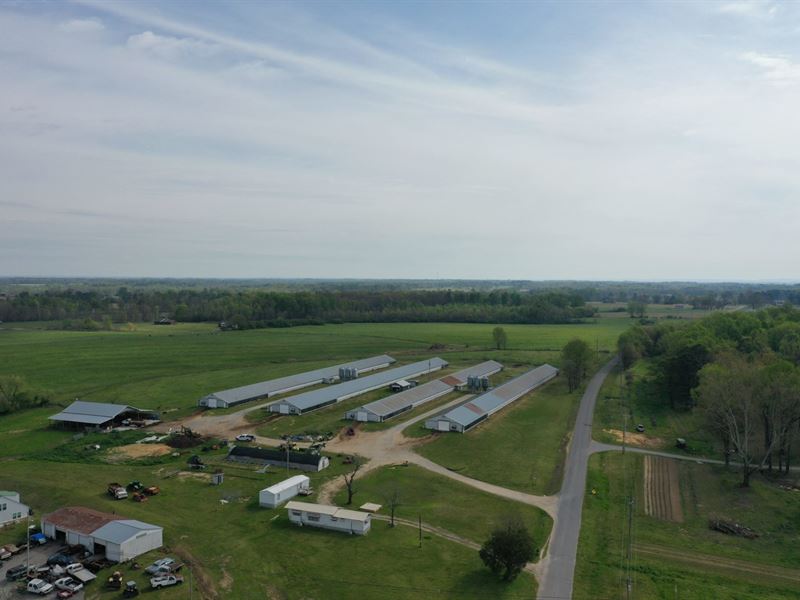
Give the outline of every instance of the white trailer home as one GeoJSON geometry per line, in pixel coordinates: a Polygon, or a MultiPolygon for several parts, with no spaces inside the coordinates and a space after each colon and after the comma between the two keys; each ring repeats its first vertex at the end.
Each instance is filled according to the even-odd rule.
{"type": "Polygon", "coordinates": [[[297,475],[264,489],[259,492],[259,503],[261,507],[274,508],[302,492],[310,489],[310,480],[308,476],[302,475],[297,475]]]}
{"type": "Polygon", "coordinates": [[[290,521],[300,526],[310,526],[344,532],[353,535],[365,535],[371,528],[371,517],[370,513],[345,509],[334,506],[290,501],[286,506],[290,521]]]}
{"type": "Polygon", "coordinates": [[[3,527],[4,525],[16,522],[25,518],[30,514],[30,508],[21,502],[20,493],[12,491],[0,491],[0,527],[3,527]]]}

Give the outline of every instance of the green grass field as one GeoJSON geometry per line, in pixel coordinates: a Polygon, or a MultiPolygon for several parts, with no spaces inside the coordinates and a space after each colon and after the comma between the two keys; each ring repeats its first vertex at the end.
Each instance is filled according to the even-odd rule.
{"type": "MultiPolygon", "coordinates": [[[[392,529],[379,521],[365,538],[292,526],[288,521],[285,509],[271,510],[257,507],[257,490],[285,477],[281,471],[268,475],[257,475],[252,468],[226,467],[226,481],[222,487],[212,487],[204,477],[191,474],[163,477],[181,466],[184,462],[147,467],[91,465],[22,460],[3,464],[1,486],[17,490],[40,514],[64,505],[84,505],[163,525],[165,529],[165,552],[193,558],[195,581],[211,580],[219,598],[341,598],[357,596],[365,598],[457,597],[478,598],[493,597],[504,598],[530,594],[535,587],[534,579],[526,575],[510,585],[499,582],[481,564],[476,552],[427,533],[420,550],[416,530],[403,527],[392,529]],[[134,479],[159,485],[163,492],[145,504],[110,499],[104,492],[108,481],[126,481],[134,479]]],[[[473,502],[487,511],[483,517],[491,521],[502,509],[477,496],[473,502]]],[[[168,599],[188,597],[187,586],[158,593],[168,599]]],[[[102,585],[92,585],[88,598],[118,597],[118,593],[102,592],[102,585]]],[[[315,484],[341,470],[333,467],[313,477],[315,484]]],[[[1,541],[16,541],[19,531],[7,530],[0,533],[1,541]]],[[[142,573],[124,568],[126,578],[133,577],[144,585],[142,573]]],[[[470,490],[456,490],[455,495],[470,505],[470,490]]],[[[140,559],[143,563],[161,554],[156,552],[140,559]]]]}
{"type": "MultiPolygon", "coordinates": [[[[465,434],[448,433],[432,434],[432,441],[418,448],[417,452],[438,463],[461,474],[502,486],[534,494],[551,494],[557,492],[560,486],[568,432],[572,429],[575,413],[581,394],[580,390],[568,394],[564,378],[558,378],[515,402],[465,434]]],[[[423,432],[421,423],[408,428],[411,435],[423,432]]]]}
{"type": "MultiPolygon", "coordinates": [[[[541,510],[479,491],[413,465],[408,466],[384,467],[369,474],[356,482],[355,507],[369,501],[384,505],[379,514],[390,516],[387,500],[396,489],[399,497],[399,505],[396,510],[396,517],[416,521],[421,517],[423,522],[443,529],[480,544],[488,537],[495,523],[508,516],[518,516],[523,519],[539,548],[543,546],[549,534],[553,521],[541,510]]],[[[335,499],[337,504],[344,505],[347,498],[344,489],[335,499]]]]}
{"type": "Polygon", "coordinates": [[[756,477],[750,489],[738,488],[739,476],[722,468],[681,461],[679,467],[681,499],[685,520],[681,523],[668,522],[644,515],[642,457],[629,454],[624,458],[619,453],[605,453],[591,457],[584,507],[574,594],[575,600],[614,599],[624,596],[624,545],[626,538],[626,496],[632,492],[636,498],[632,532],[634,549],[631,573],[634,583],[634,597],[671,599],[676,597],[688,599],[716,598],[730,600],[782,599],[797,598],[797,582],[771,575],[770,568],[789,569],[800,578],[800,551],[797,542],[800,531],[800,493],[783,490],[772,482],[756,477]],[[761,537],[751,540],[710,531],[707,525],[709,516],[717,516],[741,523],[757,531],[761,537]],[[746,571],[727,561],[746,561],[755,571],[746,571]],[[717,560],[709,562],[703,558],[712,554],[717,560]],[[649,554],[637,549],[651,547],[649,554]]]}
{"type": "MultiPolygon", "coordinates": [[[[164,525],[167,549],[192,559],[197,584],[215,587],[218,597],[253,598],[401,598],[418,597],[513,598],[532,595],[536,582],[526,574],[511,585],[498,582],[481,564],[475,551],[427,533],[419,550],[416,531],[403,527],[392,529],[379,522],[365,539],[290,527],[284,512],[256,508],[257,490],[287,476],[283,470],[260,476],[251,468],[225,464],[226,483],[218,488],[192,474],[163,477],[185,466],[186,455],[112,465],[106,463],[106,445],[99,455],[84,452],[85,440],[72,440],[72,433],[49,428],[47,418],[59,408],[55,406],[0,417],[0,488],[19,490],[39,514],[64,505],[85,505],[164,525]],[[137,480],[162,486],[163,494],[144,504],[112,501],[104,492],[108,482],[137,480]]],[[[190,324],[171,327],[137,326],[134,331],[72,332],[6,324],[0,330],[0,374],[20,374],[36,390],[49,390],[62,406],[77,398],[117,402],[161,410],[166,420],[194,413],[196,399],[209,392],[381,353],[393,354],[402,364],[438,354],[450,362],[452,371],[493,357],[507,366],[500,379],[545,361],[556,362],[561,346],[576,335],[602,350],[610,350],[627,322],[602,320],[576,326],[507,326],[509,349],[492,349],[491,325],[455,324],[362,324],[218,333],[212,325],[190,324]]],[[[551,524],[542,513],[410,468],[401,473],[381,472],[365,480],[362,496],[397,474],[408,493],[406,510],[479,542],[493,522],[513,511],[521,512],[541,544],[551,524]]],[[[543,479],[551,480],[566,420],[565,407],[554,404],[531,426],[542,433],[542,448],[554,438],[557,448],[536,458],[543,479]],[[552,411],[565,419],[554,429],[552,411]]],[[[270,433],[336,428],[347,405],[343,404],[292,422],[285,418],[253,427],[270,433]]],[[[335,460],[331,468],[313,477],[316,488],[326,478],[340,476],[345,467],[335,460]]],[[[158,594],[167,599],[186,596],[186,587],[158,594]]],[[[95,585],[88,597],[112,597],[95,585]]],[[[12,540],[14,530],[0,531],[0,540],[12,540]]],[[[221,455],[203,455],[213,465],[220,463],[221,455]]],[[[371,399],[369,395],[353,400],[355,406],[371,399]]],[[[411,413],[386,424],[402,423],[411,413]]]]}

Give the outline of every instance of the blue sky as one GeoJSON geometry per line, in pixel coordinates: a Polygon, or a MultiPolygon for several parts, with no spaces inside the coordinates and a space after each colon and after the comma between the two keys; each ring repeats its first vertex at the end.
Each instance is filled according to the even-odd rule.
{"type": "Polygon", "coordinates": [[[800,250],[800,118],[800,7],[769,2],[669,3],[582,3],[328,2],[310,3],[126,2],[83,0],[72,2],[0,2],[0,275],[67,276],[337,277],[437,277],[539,279],[797,279],[800,250]]]}

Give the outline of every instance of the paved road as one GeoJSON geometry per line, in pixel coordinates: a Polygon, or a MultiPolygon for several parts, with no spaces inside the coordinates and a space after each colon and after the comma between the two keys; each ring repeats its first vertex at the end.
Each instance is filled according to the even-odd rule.
{"type": "Polygon", "coordinates": [[[582,397],[567,457],[562,488],[558,495],[556,514],[557,514],[546,555],[539,565],[539,583],[538,600],[567,599],[572,597],[574,574],[581,522],[582,505],[585,492],[588,458],[592,449],[592,423],[597,395],[605,378],[617,362],[616,356],[592,377],[582,397]]]}

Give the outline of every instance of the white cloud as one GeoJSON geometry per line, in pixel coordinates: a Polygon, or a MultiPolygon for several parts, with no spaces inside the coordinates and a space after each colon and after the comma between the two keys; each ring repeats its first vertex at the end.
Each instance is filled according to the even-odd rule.
{"type": "Polygon", "coordinates": [[[778,11],[778,5],[769,0],[736,0],[737,1],[723,3],[719,7],[719,11],[723,13],[745,17],[761,19],[770,19],[774,18],[778,11]]]}
{"type": "Polygon", "coordinates": [[[789,57],[781,55],[771,55],[754,52],[749,52],[741,55],[741,59],[760,68],[765,78],[776,85],[783,86],[794,85],[800,83],[800,64],[792,61],[789,57]]]}
{"type": "Polygon", "coordinates": [[[218,45],[191,38],[181,38],[156,34],[151,31],[146,31],[139,34],[131,35],[127,41],[128,48],[153,54],[162,58],[173,59],[183,57],[194,57],[207,58],[217,53],[221,50],[218,45]]]}
{"type": "Polygon", "coordinates": [[[60,30],[69,33],[81,33],[103,31],[105,27],[101,20],[92,18],[93,19],[72,19],[61,23],[57,26],[60,30]]]}

